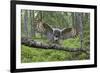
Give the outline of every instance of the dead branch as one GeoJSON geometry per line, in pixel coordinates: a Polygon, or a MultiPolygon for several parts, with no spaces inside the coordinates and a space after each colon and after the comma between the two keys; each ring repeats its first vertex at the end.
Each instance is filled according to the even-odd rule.
{"type": "Polygon", "coordinates": [[[28,38],[22,37],[21,39],[21,43],[27,46],[36,48],[45,49],[50,49],[61,50],[69,52],[83,52],[87,54],[90,54],[88,53],[89,49],[85,49],[81,48],[83,49],[79,48],[74,48],[62,47],[58,45],[53,44],[51,45],[46,44],[33,40],[28,38]]]}

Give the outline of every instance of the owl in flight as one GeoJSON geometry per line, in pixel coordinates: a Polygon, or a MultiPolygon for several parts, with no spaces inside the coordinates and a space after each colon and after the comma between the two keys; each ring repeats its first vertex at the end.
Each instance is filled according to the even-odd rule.
{"type": "Polygon", "coordinates": [[[40,30],[47,38],[48,40],[49,38],[50,42],[58,43],[60,39],[61,40],[62,38],[62,40],[65,39],[71,38],[76,35],[76,32],[74,28],[67,28],[61,29],[57,28],[53,28],[48,24],[40,22],[39,24],[42,29],[40,30]]]}

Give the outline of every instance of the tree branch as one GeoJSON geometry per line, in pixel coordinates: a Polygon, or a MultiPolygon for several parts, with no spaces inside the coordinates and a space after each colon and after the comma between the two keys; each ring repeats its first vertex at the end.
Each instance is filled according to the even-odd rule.
{"type": "Polygon", "coordinates": [[[83,52],[87,54],[90,54],[88,53],[89,49],[85,49],[77,48],[72,48],[62,47],[58,45],[53,44],[51,45],[46,44],[33,40],[28,38],[22,37],[21,39],[21,43],[27,46],[34,47],[35,48],[46,49],[50,49],[61,50],[71,52],[83,52]]]}

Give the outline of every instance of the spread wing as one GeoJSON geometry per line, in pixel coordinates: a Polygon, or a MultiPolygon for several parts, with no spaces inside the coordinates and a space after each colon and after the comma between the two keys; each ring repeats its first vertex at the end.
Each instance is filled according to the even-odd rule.
{"type": "Polygon", "coordinates": [[[71,38],[76,35],[76,33],[75,29],[71,28],[67,28],[63,29],[61,33],[62,33],[61,36],[62,39],[66,39],[71,38]]]}
{"type": "Polygon", "coordinates": [[[51,26],[49,24],[43,23],[44,33],[45,36],[50,40],[54,39],[53,38],[53,30],[51,26]]]}

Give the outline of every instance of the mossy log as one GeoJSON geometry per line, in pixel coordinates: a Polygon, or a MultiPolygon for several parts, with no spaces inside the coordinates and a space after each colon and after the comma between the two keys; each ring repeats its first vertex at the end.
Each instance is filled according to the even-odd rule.
{"type": "Polygon", "coordinates": [[[23,44],[27,46],[36,48],[45,49],[50,49],[61,50],[69,52],[83,52],[87,54],[89,54],[89,49],[77,48],[73,48],[63,47],[59,45],[55,44],[51,44],[51,45],[40,42],[33,40],[29,38],[22,37],[21,40],[21,44],[23,44]]]}

